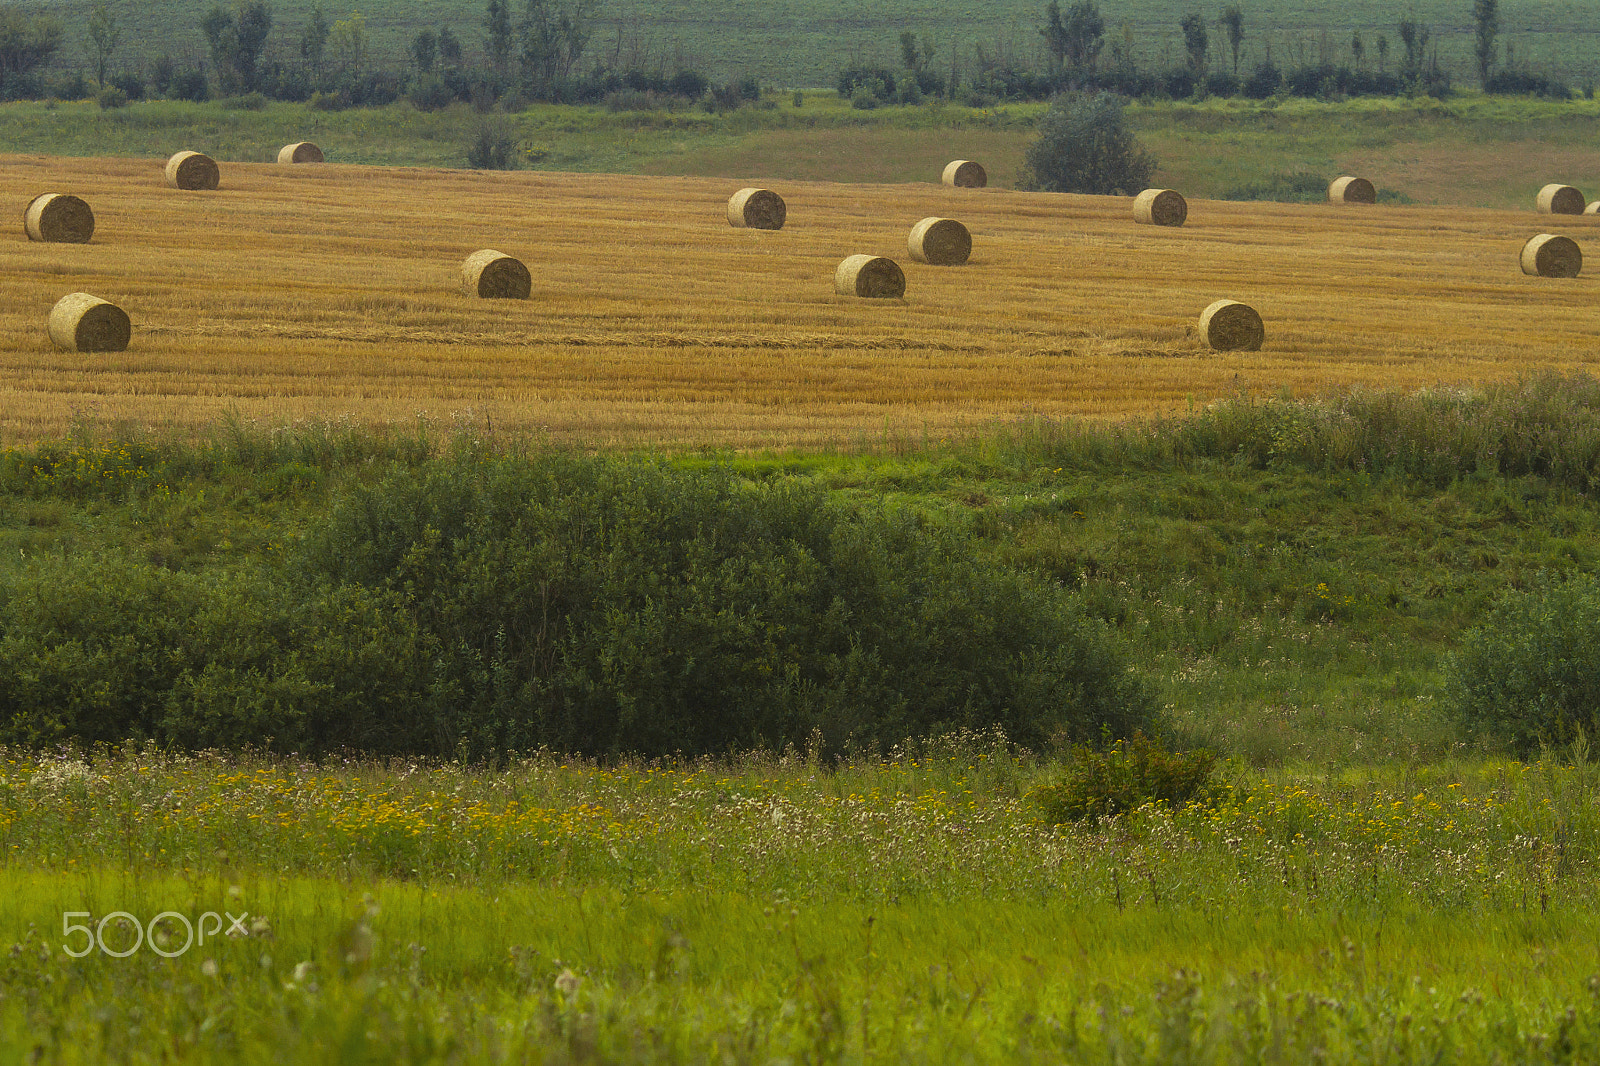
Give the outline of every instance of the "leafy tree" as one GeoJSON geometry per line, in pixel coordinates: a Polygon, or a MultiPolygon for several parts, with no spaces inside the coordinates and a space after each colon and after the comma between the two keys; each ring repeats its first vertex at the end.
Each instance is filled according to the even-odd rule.
{"type": "Polygon", "coordinates": [[[365,59],[365,17],[358,12],[352,12],[349,18],[334,23],[330,31],[329,40],[341,72],[348,78],[358,78],[365,59]]]}
{"type": "Polygon", "coordinates": [[[485,25],[487,30],[486,49],[492,65],[497,72],[504,72],[508,65],[512,49],[512,29],[509,0],[488,0],[485,18],[485,25]]]}
{"type": "Polygon", "coordinates": [[[1057,0],[1052,0],[1046,9],[1046,25],[1040,30],[1057,72],[1077,79],[1093,68],[1104,42],[1105,25],[1095,0],[1075,0],[1063,15],[1057,0]]]}
{"type": "Polygon", "coordinates": [[[1359,31],[1353,33],[1350,46],[1353,61],[1357,69],[1361,70],[1365,52],[1364,44],[1359,31]]]}
{"type": "Polygon", "coordinates": [[[1409,86],[1414,87],[1420,82],[1430,33],[1429,29],[1408,17],[1401,19],[1397,25],[1397,31],[1405,51],[1401,72],[1402,78],[1409,86]]]}
{"type": "Polygon", "coordinates": [[[0,9],[0,85],[18,76],[25,76],[49,63],[61,46],[64,34],[60,21],[50,16],[26,15],[14,9],[0,9]]]}
{"type": "Polygon", "coordinates": [[[1389,49],[1389,43],[1387,37],[1380,34],[1376,42],[1376,49],[1378,54],[1379,70],[1379,74],[1383,73],[1387,56],[1389,49]]]}
{"type": "Polygon", "coordinates": [[[1040,120],[1038,138],[1027,148],[1020,186],[1025,189],[1102,194],[1133,194],[1147,187],[1157,163],[1147,154],[1127,127],[1119,98],[1109,94],[1069,93],[1058,97],[1040,120]]]}
{"type": "Polygon", "coordinates": [[[96,77],[99,87],[105,88],[109,63],[120,39],[120,30],[105,1],[101,0],[91,10],[88,24],[91,43],[94,52],[96,77]]]}
{"type": "Polygon", "coordinates": [[[438,53],[438,39],[434,31],[425,29],[416,34],[409,47],[409,53],[419,72],[426,74],[431,72],[436,64],[438,53]]]}
{"type": "Polygon", "coordinates": [[[330,28],[320,3],[313,7],[303,31],[300,48],[302,57],[306,59],[311,68],[313,76],[320,77],[323,59],[330,32],[330,28]]]}
{"type": "Polygon", "coordinates": [[[262,0],[246,0],[231,12],[216,4],[202,20],[201,27],[210,48],[214,65],[225,92],[250,91],[257,87],[259,60],[272,25],[273,19],[270,7],[262,0]]]}
{"type": "Polygon", "coordinates": [[[592,34],[592,6],[589,0],[570,0],[557,8],[547,0],[528,0],[521,26],[521,63],[524,88],[536,98],[559,99],[569,83],[592,34]]]}
{"type": "Polygon", "coordinates": [[[1191,13],[1184,16],[1179,23],[1183,32],[1189,68],[1197,78],[1204,74],[1206,67],[1206,55],[1208,47],[1208,37],[1203,17],[1197,13],[1191,13]]]}
{"type": "Polygon", "coordinates": [[[1498,14],[1498,0],[1474,0],[1473,14],[1475,23],[1475,55],[1477,62],[1481,85],[1487,87],[1495,57],[1495,39],[1499,29],[1498,14]]]}
{"type": "Polygon", "coordinates": [[[437,41],[439,62],[447,67],[455,68],[461,65],[463,56],[462,47],[459,40],[448,27],[444,27],[439,30],[437,41]]]}
{"type": "Polygon", "coordinates": [[[900,37],[900,43],[903,67],[914,75],[921,75],[928,69],[935,51],[934,45],[925,35],[919,43],[915,35],[910,31],[904,31],[900,37]]]}
{"type": "Polygon", "coordinates": [[[1242,9],[1235,3],[1225,9],[1221,18],[1222,24],[1226,31],[1231,50],[1234,76],[1238,76],[1241,43],[1244,37],[1244,17],[1242,9]]]}

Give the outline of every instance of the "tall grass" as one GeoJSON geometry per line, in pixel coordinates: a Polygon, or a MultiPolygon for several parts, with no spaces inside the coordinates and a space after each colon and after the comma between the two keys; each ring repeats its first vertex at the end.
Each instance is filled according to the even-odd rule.
{"type": "MultiPolygon", "coordinates": [[[[1599,834],[1594,769],[1552,755],[1534,765],[1474,762],[1357,775],[1244,774],[1217,807],[1145,808],[1093,826],[1051,830],[1017,796],[1052,767],[977,736],[826,769],[798,754],[696,763],[603,766],[537,755],[497,772],[452,765],[345,762],[316,765],[141,751],[100,751],[85,762],[0,754],[0,1040],[58,1061],[208,1061],[293,1056],[297,1061],[1453,1061],[1524,1059],[1558,1042],[1576,1060],[1596,1047],[1597,1006],[1588,984],[1599,834]],[[159,911],[240,915],[243,935],[213,937],[165,961],[145,947],[122,959],[79,949],[62,921],[95,926],[114,911],[146,923],[159,911]]],[[[110,917],[100,934],[111,950],[125,950],[136,938],[126,918],[110,917]]],[[[165,951],[186,942],[172,918],[165,951]]]]}

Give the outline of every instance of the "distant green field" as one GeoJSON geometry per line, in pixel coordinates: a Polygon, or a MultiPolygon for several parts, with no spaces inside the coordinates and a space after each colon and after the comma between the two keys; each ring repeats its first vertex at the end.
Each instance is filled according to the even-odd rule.
{"type": "MultiPolygon", "coordinates": [[[[839,69],[850,61],[897,62],[899,34],[909,29],[936,43],[935,65],[948,68],[953,54],[970,70],[976,46],[1013,55],[1028,64],[1040,63],[1039,23],[1045,0],[994,0],[990,3],[939,3],[932,0],[781,0],[747,5],[727,0],[596,0],[597,25],[590,51],[625,62],[635,54],[706,70],[719,79],[750,75],[778,87],[830,85],[839,69]]],[[[1363,36],[1368,63],[1376,63],[1378,35],[1388,37],[1390,69],[1402,49],[1394,25],[1407,12],[1431,28],[1440,61],[1464,84],[1473,84],[1471,0],[1420,0],[1403,4],[1366,0],[1259,0],[1242,4],[1246,17],[1241,69],[1272,56],[1280,63],[1318,60],[1348,61],[1352,33],[1363,36]]],[[[1600,70],[1600,0],[1554,0],[1538,4],[1502,5],[1502,32],[1521,61],[1581,84],[1600,70]]],[[[366,17],[372,57],[380,64],[399,65],[410,37],[423,27],[449,25],[472,54],[482,51],[484,0],[442,0],[426,5],[392,0],[326,0],[323,11],[331,22],[358,10],[366,17]]],[[[108,0],[123,31],[119,57],[131,63],[165,53],[202,60],[208,53],[198,23],[215,0],[108,0]]],[[[1195,9],[1214,21],[1225,4],[1162,0],[1108,0],[1100,5],[1111,38],[1130,33],[1134,54],[1142,65],[1176,65],[1184,52],[1179,18],[1195,9]]],[[[58,11],[70,25],[62,62],[88,69],[87,0],[44,0],[30,5],[58,11]]],[[[284,58],[297,58],[301,28],[315,0],[275,0],[276,23],[268,47],[284,58]]],[[[1223,65],[1227,39],[1214,23],[1210,33],[1214,65],[1223,65]]]]}

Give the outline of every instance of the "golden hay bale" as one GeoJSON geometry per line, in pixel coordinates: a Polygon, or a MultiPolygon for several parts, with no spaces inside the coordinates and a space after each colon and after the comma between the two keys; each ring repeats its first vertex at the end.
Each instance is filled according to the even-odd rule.
{"type": "Polygon", "coordinates": [[[1600,201],[1596,201],[1588,204],[1585,210],[1584,214],[1600,214],[1600,201]]]}
{"type": "Polygon", "coordinates": [[[184,190],[214,190],[219,187],[220,172],[215,160],[201,153],[187,150],[174,154],[167,162],[165,172],[168,183],[176,188],[184,190]]]}
{"type": "Polygon", "coordinates": [[[1187,218],[1187,204],[1183,196],[1175,191],[1164,189],[1146,189],[1135,198],[1133,212],[1135,220],[1140,223],[1167,226],[1181,226],[1187,218]]]}
{"type": "Polygon", "coordinates": [[[30,241],[69,243],[86,243],[91,239],[94,229],[94,214],[85,201],[75,196],[63,194],[40,194],[30,202],[24,213],[24,229],[30,241]]]}
{"type": "Polygon", "coordinates": [[[1264,326],[1260,316],[1253,308],[1235,301],[1223,299],[1214,302],[1205,309],[1200,317],[1199,330],[1209,347],[1219,351],[1246,350],[1251,351],[1259,350],[1264,340],[1264,326]]]}
{"type": "Polygon", "coordinates": [[[1328,202],[1333,203],[1360,204],[1376,204],[1376,191],[1371,182],[1361,177],[1342,176],[1330,183],[1327,194],[1328,202]]]}
{"type": "Polygon", "coordinates": [[[319,163],[324,162],[324,155],[318,146],[307,141],[293,143],[283,147],[278,154],[277,163],[284,164],[319,163]]]}
{"type": "Polygon", "coordinates": [[[1581,192],[1574,187],[1560,184],[1548,184],[1539,191],[1536,202],[1539,213],[1556,214],[1583,214],[1586,206],[1585,199],[1581,192]]]}
{"type": "Polygon", "coordinates": [[[757,188],[743,188],[731,197],[728,204],[728,221],[732,227],[766,230],[780,230],[786,221],[786,205],[781,196],[769,190],[757,188]]]}
{"type": "Polygon", "coordinates": [[[898,264],[888,258],[859,254],[848,257],[838,265],[835,275],[835,289],[841,295],[875,298],[896,298],[904,296],[906,285],[905,276],[898,264]]]}
{"type": "Polygon", "coordinates": [[[1543,277],[1577,277],[1582,267],[1582,254],[1577,244],[1568,237],[1548,234],[1538,234],[1526,242],[1521,252],[1520,261],[1522,270],[1525,274],[1543,277]]]}
{"type": "Polygon", "coordinates": [[[913,260],[932,265],[961,265],[968,261],[973,246],[969,230],[957,220],[929,216],[921,220],[911,230],[908,239],[908,251],[913,260]]]}
{"type": "Polygon", "coordinates": [[[128,315],[116,305],[86,293],[76,292],[61,298],[52,309],[48,322],[49,336],[56,347],[79,352],[119,352],[127,348],[131,334],[131,325],[128,315]]]}
{"type": "Polygon", "coordinates": [[[485,249],[470,255],[462,264],[462,283],[468,294],[484,298],[527,299],[531,292],[531,274],[521,261],[494,250],[485,249]]]}
{"type": "Polygon", "coordinates": [[[961,188],[986,188],[987,178],[985,169],[978,163],[966,160],[956,160],[949,163],[943,171],[942,180],[944,185],[961,188]]]}

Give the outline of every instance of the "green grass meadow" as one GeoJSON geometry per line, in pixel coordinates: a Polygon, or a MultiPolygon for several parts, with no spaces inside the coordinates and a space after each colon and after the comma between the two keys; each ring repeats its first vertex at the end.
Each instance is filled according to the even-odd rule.
{"type": "MultiPolygon", "coordinates": [[[[1584,739],[1521,760],[1444,705],[1451,654],[1498,596],[1553,574],[1593,573],[1600,558],[1595,383],[1544,377],[1496,389],[1304,399],[1237,397],[1175,419],[1118,426],[1023,421],[960,440],[866,439],[808,453],[687,452],[666,459],[682,469],[726,468],[751,482],[802,478],[846,504],[907,511],[966,536],[984,557],[1052,579],[1104,625],[1159,704],[1158,728],[1178,747],[1206,744],[1226,757],[1211,798],[1054,827],[1032,797],[1074,758],[1063,746],[1023,750],[995,732],[970,731],[822,758],[820,744],[707,758],[583,760],[541,750],[479,762],[168,751],[148,743],[0,754],[0,1054],[37,1062],[1583,1062],[1600,1049],[1600,774],[1584,739]]],[[[196,575],[285,568],[303,536],[356,487],[458,448],[446,426],[381,432],[312,425],[268,436],[236,424],[186,442],[85,424],[73,440],[7,449],[0,484],[0,569],[125,557],[196,575]]]]}
{"type": "MultiPolygon", "coordinates": [[[[768,94],[762,106],[719,115],[688,107],[678,111],[612,112],[603,108],[537,105],[513,114],[476,115],[463,104],[428,114],[406,104],[325,113],[285,102],[250,111],[214,103],[148,101],[105,112],[89,101],[0,103],[0,141],[12,152],[59,156],[128,156],[163,160],[180,149],[201,150],[223,161],[271,161],[285,142],[312,138],[334,163],[465,167],[468,145],[486,121],[517,143],[516,164],[538,170],[882,183],[935,181],[952,155],[984,160],[992,185],[1012,188],[1044,104],[976,109],[951,104],[855,111],[831,92],[768,94]]],[[[1564,103],[1467,95],[1446,102],[1398,100],[1166,103],[1130,105],[1129,124],[1158,162],[1155,180],[1192,198],[1321,198],[1329,173],[1368,175],[1387,200],[1533,210],[1534,194],[1554,177],[1589,189],[1600,166],[1600,104],[1583,99],[1564,103]],[[1313,180],[1303,189],[1290,179],[1310,174],[1313,180]]]]}

